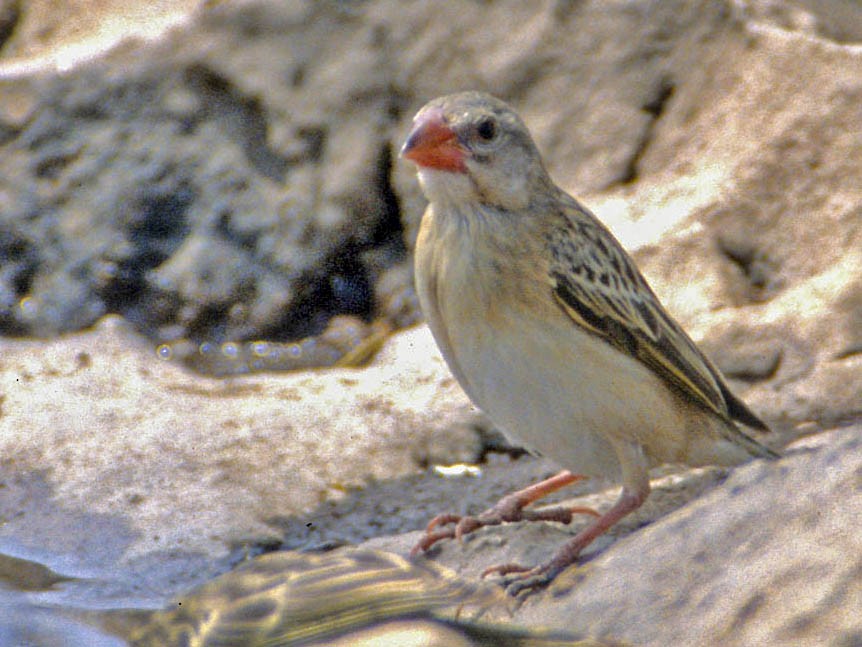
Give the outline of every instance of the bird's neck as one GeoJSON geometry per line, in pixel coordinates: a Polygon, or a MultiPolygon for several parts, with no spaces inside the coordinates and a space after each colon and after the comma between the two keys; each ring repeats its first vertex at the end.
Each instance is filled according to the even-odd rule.
{"type": "Polygon", "coordinates": [[[429,201],[441,210],[448,210],[459,205],[476,201],[477,197],[474,185],[468,174],[445,171],[428,168],[420,168],[418,172],[418,178],[424,194],[429,201]]]}

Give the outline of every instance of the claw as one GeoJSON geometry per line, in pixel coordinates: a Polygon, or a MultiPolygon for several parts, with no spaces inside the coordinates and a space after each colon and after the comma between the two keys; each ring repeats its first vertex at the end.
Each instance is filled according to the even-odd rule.
{"type": "MultiPolygon", "coordinates": [[[[496,505],[477,516],[465,516],[445,513],[435,516],[428,524],[424,535],[410,551],[411,556],[427,551],[439,541],[446,539],[454,539],[458,540],[480,528],[509,522],[524,521],[554,521],[566,524],[570,523],[575,514],[586,514],[599,517],[599,513],[590,508],[558,506],[541,510],[525,509],[532,503],[552,492],[586,477],[563,471],[545,480],[503,498],[496,505]]],[[[512,564],[508,564],[486,570],[482,577],[492,573],[503,575],[515,573],[531,573],[537,569],[531,569],[512,564]]]]}
{"type": "Polygon", "coordinates": [[[513,579],[505,584],[506,592],[511,596],[516,598],[522,595],[526,596],[540,589],[545,587],[555,578],[558,573],[551,569],[543,567],[537,567],[513,579]]]}
{"type": "Polygon", "coordinates": [[[483,578],[493,574],[503,576],[513,573],[522,573],[530,571],[535,569],[514,563],[508,563],[506,564],[501,564],[492,566],[487,568],[481,573],[480,577],[483,578]]]}
{"type": "Polygon", "coordinates": [[[445,528],[435,531],[426,533],[414,546],[409,553],[413,558],[421,552],[427,552],[434,544],[443,539],[450,539],[455,537],[455,528],[445,528]]]}
{"type": "Polygon", "coordinates": [[[509,595],[516,598],[520,596],[524,597],[548,585],[563,569],[557,568],[550,563],[534,567],[527,567],[514,563],[494,565],[486,569],[481,574],[482,578],[494,574],[502,577],[501,583],[509,595]]]}
{"type": "Polygon", "coordinates": [[[453,523],[458,523],[462,520],[462,516],[449,513],[444,513],[436,516],[430,521],[426,527],[426,532],[430,533],[438,526],[453,523]]]}
{"type": "Polygon", "coordinates": [[[461,540],[465,534],[466,535],[480,528],[483,524],[477,518],[468,516],[461,519],[456,525],[454,537],[457,540],[461,540]]]}

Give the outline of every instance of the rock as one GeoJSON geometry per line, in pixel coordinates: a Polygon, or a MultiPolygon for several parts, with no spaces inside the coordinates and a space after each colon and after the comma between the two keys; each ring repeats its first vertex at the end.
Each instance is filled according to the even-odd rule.
{"type": "Polygon", "coordinates": [[[309,3],[289,7],[252,2],[241,6],[218,5],[202,13],[194,24],[165,34],[159,42],[130,44],[62,76],[21,77],[8,68],[0,113],[2,154],[0,192],[7,207],[0,215],[0,227],[18,263],[0,278],[0,328],[7,333],[46,335],[89,327],[105,312],[124,314],[141,331],[162,342],[184,338],[217,342],[258,338],[290,340],[321,331],[334,314],[370,315],[374,304],[373,284],[386,268],[403,259],[404,248],[394,195],[387,184],[392,155],[385,130],[392,124],[392,92],[381,69],[373,25],[357,23],[347,8],[309,3]],[[325,45],[332,39],[361,56],[346,57],[325,45]],[[253,46],[245,32],[257,32],[253,46]],[[262,51],[271,65],[259,65],[262,51]]]}
{"type": "Polygon", "coordinates": [[[20,15],[20,6],[18,0],[2,0],[0,3],[0,49],[2,49],[13,32],[18,22],[20,15]]]}
{"type": "MultiPolygon", "coordinates": [[[[156,341],[228,349],[221,342],[321,340],[360,327],[415,322],[408,254],[423,205],[412,170],[395,158],[414,110],[434,96],[466,88],[486,89],[513,103],[532,129],[554,177],[608,224],[636,259],[663,302],[733,381],[733,389],[775,429],[766,441],[779,448],[797,436],[811,436],[775,466],[756,463],[730,472],[664,470],[644,508],[591,547],[584,564],[521,608],[516,621],[563,626],[575,611],[591,631],[640,644],[857,644],[862,628],[845,610],[858,608],[856,519],[862,355],[861,149],[860,7],[849,0],[724,0],[606,3],[326,3],[253,1],[210,4],[159,38],[125,43],[106,56],[49,74],[50,53],[26,48],[35,13],[21,16],[0,65],[0,329],[8,336],[87,330],[46,342],[2,340],[0,443],[3,450],[0,551],[41,563],[59,555],[64,586],[38,596],[161,607],[172,594],[231,567],[239,547],[308,547],[361,541],[406,554],[419,527],[437,511],[479,512],[502,494],[553,472],[552,462],[485,455],[487,422],[465,401],[422,327],[393,337],[369,367],[206,380],[155,358],[156,341]],[[440,478],[427,466],[484,460],[475,476],[440,478]]],[[[585,521],[572,526],[510,524],[434,550],[430,557],[471,578],[493,562],[542,560],[585,521]]],[[[618,492],[585,483],[576,502],[605,508],[618,492]]]]}
{"type": "Polygon", "coordinates": [[[746,20],[757,21],[776,26],[789,31],[799,31],[814,36],[818,36],[841,43],[850,43],[862,40],[862,27],[859,22],[859,5],[851,0],[831,0],[827,2],[819,2],[815,0],[794,0],[790,2],[771,0],[746,0],[734,4],[746,20]]]}
{"type": "MultiPolygon", "coordinates": [[[[853,214],[853,139],[842,136],[841,124],[856,122],[856,53],[827,40],[852,41],[853,3],[704,1],[558,5],[448,3],[446,7],[405,6],[386,0],[360,5],[297,3],[288,5],[261,1],[204,5],[184,24],[162,21],[162,39],[127,43],[107,57],[69,69],[64,76],[25,76],[7,67],[0,104],[1,196],[7,204],[0,231],[15,262],[0,277],[0,325],[8,334],[46,334],[89,326],[106,312],[120,313],[156,341],[290,341],[321,332],[336,314],[403,319],[382,307],[382,278],[411,245],[422,206],[412,169],[394,159],[414,110],[432,96],[465,87],[487,89],[514,103],[529,123],[554,175],[608,219],[602,202],[624,200],[639,229],[653,223],[665,232],[687,215],[706,226],[709,234],[686,257],[710,258],[708,290],[666,292],[682,302],[681,316],[727,299],[735,305],[774,298],[789,286],[790,202],[812,213],[831,195],[835,225],[853,214]],[[770,205],[761,215],[749,217],[756,205],[770,205]]],[[[42,24],[34,2],[19,38],[57,28],[62,6],[42,24]]],[[[176,2],[164,16],[187,15],[191,3],[176,2]]],[[[110,16],[112,4],[103,4],[92,15],[110,16]]],[[[796,263],[796,279],[811,269],[796,263]]]]}
{"type": "Polygon", "coordinates": [[[183,23],[196,7],[204,4],[199,0],[171,0],[153,3],[142,3],[131,6],[119,0],[28,0],[24,3],[17,0],[4,0],[0,6],[18,7],[15,28],[2,52],[7,62],[2,66],[7,73],[25,75],[44,70],[68,70],[101,54],[129,39],[156,40],[172,27],[183,23]]]}
{"type": "MultiPolygon", "coordinates": [[[[854,529],[862,508],[859,477],[862,472],[862,429],[858,425],[802,441],[788,449],[788,456],[777,463],[760,461],[734,469],[724,482],[717,470],[702,470],[659,478],[645,507],[595,543],[579,564],[560,575],[550,588],[527,599],[511,619],[524,625],[562,628],[574,626],[590,635],[638,645],[853,644],[862,633],[862,622],[855,611],[862,587],[858,577],[862,542],[854,529]]],[[[534,564],[548,557],[588,521],[574,521],[571,528],[553,524],[510,524],[484,529],[460,542],[442,542],[429,557],[471,579],[490,566],[502,562],[534,564]]],[[[403,536],[372,539],[365,546],[405,553],[418,537],[418,532],[403,536]]],[[[613,503],[616,490],[600,495],[566,500],[566,504],[595,506],[601,510],[613,503]]]]}
{"type": "Polygon", "coordinates": [[[758,463],[735,471],[725,483],[696,501],[624,540],[574,574],[571,591],[564,597],[547,596],[544,604],[525,607],[517,618],[558,626],[575,613],[592,618],[583,627],[598,636],[608,634],[637,645],[697,644],[746,645],[760,644],[835,645],[854,644],[862,633],[862,621],[854,611],[862,592],[859,576],[862,542],[854,529],[862,509],[860,475],[862,471],[862,444],[859,426],[823,435],[808,447],[800,447],[778,464],[758,463]]]}
{"type": "Polygon", "coordinates": [[[60,553],[73,549],[83,557],[97,549],[122,562],[165,551],[225,556],[235,545],[279,541],[279,520],[305,512],[373,482],[420,473],[425,464],[477,461],[481,447],[476,431],[465,423],[475,414],[440,358],[425,327],[398,334],[386,345],[372,367],[303,374],[207,380],[158,359],[153,349],[117,318],[107,318],[94,330],[48,343],[2,341],[0,446],[4,461],[4,525],[0,536],[60,553]],[[114,526],[117,544],[110,552],[92,526],[95,520],[114,526]],[[55,522],[66,519],[63,533],[55,535],[55,522]]]}

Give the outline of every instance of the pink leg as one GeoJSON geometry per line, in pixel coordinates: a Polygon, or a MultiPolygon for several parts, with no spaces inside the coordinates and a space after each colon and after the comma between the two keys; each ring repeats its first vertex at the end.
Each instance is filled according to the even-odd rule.
{"type": "Polygon", "coordinates": [[[568,485],[587,478],[565,470],[545,480],[506,496],[495,505],[476,517],[442,514],[431,520],[426,529],[426,533],[411,551],[412,555],[427,550],[440,540],[450,538],[458,539],[484,526],[498,525],[504,522],[527,521],[556,521],[569,524],[574,514],[589,514],[599,517],[598,513],[589,508],[560,506],[539,511],[525,510],[526,506],[568,485]],[[455,525],[445,528],[440,526],[455,525]]]}
{"type": "Polygon", "coordinates": [[[515,564],[505,564],[491,567],[485,570],[482,575],[497,574],[504,575],[516,573],[516,577],[510,579],[506,588],[509,594],[516,596],[522,592],[545,586],[570,565],[574,564],[583,550],[597,538],[626,516],[641,506],[647,497],[649,490],[632,493],[624,489],[614,506],[593,524],[582,531],[561,547],[549,561],[535,568],[528,568],[515,564]]]}
{"type": "Polygon", "coordinates": [[[626,516],[641,506],[648,496],[650,491],[646,459],[640,445],[627,444],[617,447],[623,474],[623,491],[612,508],[598,518],[595,523],[582,531],[561,547],[549,561],[532,569],[515,564],[505,564],[486,569],[482,576],[494,573],[502,575],[514,575],[506,580],[508,593],[515,596],[523,592],[529,592],[547,585],[566,568],[576,562],[580,553],[597,538],[626,516]]]}

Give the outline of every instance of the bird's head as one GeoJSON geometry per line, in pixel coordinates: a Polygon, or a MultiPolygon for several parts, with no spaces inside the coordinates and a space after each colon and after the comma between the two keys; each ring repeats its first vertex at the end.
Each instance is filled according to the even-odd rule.
{"type": "Polygon", "coordinates": [[[420,182],[427,198],[433,203],[472,203],[511,211],[527,207],[537,184],[549,181],[537,149],[524,123],[507,104],[487,94],[476,92],[466,92],[437,98],[425,105],[416,115],[412,129],[401,150],[401,156],[417,165],[420,182]]]}

